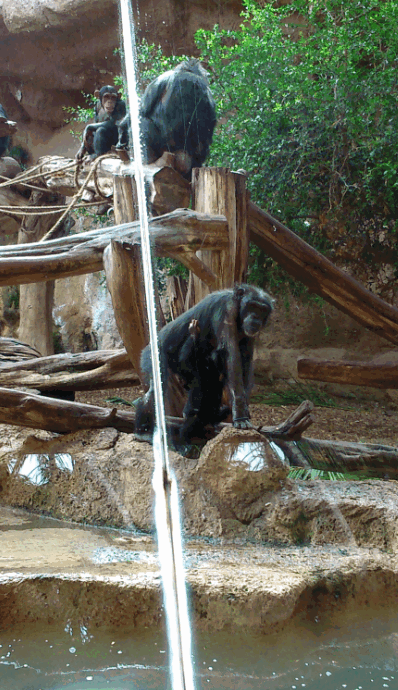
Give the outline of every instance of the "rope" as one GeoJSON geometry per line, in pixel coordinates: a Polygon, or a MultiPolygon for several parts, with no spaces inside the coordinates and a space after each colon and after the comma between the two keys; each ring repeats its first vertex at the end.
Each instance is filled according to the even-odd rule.
{"type": "MultiPolygon", "coordinates": [[[[78,162],[74,161],[71,163],[67,164],[61,168],[60,168],[55,171],[40,172],[36,174],[36,170],[41,170],[43,165],[42,163],[35,166],[26,171],[23,172],[11,180],[7,177],[7,182],[0,183],[0,188],[10,186],[17,184],[23,184],[27,181],[43,178],[53,175],[55,173],[59,173],[76,166],[78,162]]],[[[45,187],[43,188],[38,188],[42,191],[48,191],[51,193],[55,192],[45,187]]]]}
{"type": "MultiPolygon", "coordinates": [[[[11,216],[31,216],[50,215],[58,213],[65,208],[65,205],[59,206],[46,207],[54,210],[43,210],[43,207],[39,206],[20,206],[16,207],[12,206],[0,206],[0,213],[11,216]],[[13,209],[12,211],[8,209],[13,209]]],[[[75,209],[81,208],[94,207],[99,205],[100,201],[94,201],[90,202],[83,202],[75,205],[75,209]]]]}
{"type": "Polygon", "coordinates": [[[96,178],[97,170],[101,161],[107,158],[118,157],[113,154],[105,154],[95,159],[91,165],[88,175],[78,191],[72,198],[71,202],[69,203],[64,212],[48,232],[39,240],[42,242],[49,240],[53,235],[55,231],[66,216],[74,206],[81,195],[87,186],[90,179],[94,175],[94,184],[101,197],[105,199],[109,198],[105,196],[100,192],[96,178]]]}
{"type": "MultiPolygon", "coordinates": [[[[87,176],[85,180],[65,209],[65,205],[56,205],[46,206],[44,211],[42,206],[32,206],[24,205],[16,207],[12,205],[0,205],[0,212],[11,217],[19,216],[23,217],[30,216],[52,215],[64,210],[57,222],[52,227],[40,241],[44,241],[50,238],[52,234],[72,208],[85,208],[93,206],[98,206],[98,201],[76,203],[87,186],[92,176],[97,195],[104,199],[110,199],[100,189],[98,182],[98,171],[99,165],[105,158],[119,158],[116,155],[111,153],[99,157],[93,161],[87,176]]],[[[33,190],[42,192],[55,193],[55,190],[48,189],[47,187],[39,187],[27,184],[26,179],[38,179],[52,175],[69,169],[75,166],[74,182],[76,187],[79,187],[78,178],[78,174],[81,167],[81,161],[75,161],[54,171],[33,173],[42,169],[42,164],[35,166],[27,171],[22,173],[11,180],[0,175],[0,178],[7,181],[0,183],[0,188],[21,184],[33,190]]]]}

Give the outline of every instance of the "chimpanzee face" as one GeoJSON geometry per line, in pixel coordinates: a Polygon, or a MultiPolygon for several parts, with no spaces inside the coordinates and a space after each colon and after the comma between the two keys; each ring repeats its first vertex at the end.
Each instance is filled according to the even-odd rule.
{"type": "Polygon", "coordinates": [[[121,94],[117,91],[115,87],[109,85],[105,85],[100,90],[96,89],[94,92],[94,96],[98,99],[101,105],[99,109],[97,104],[97,111],[102,110],[108,115],[112,115],[118,102],[121,98],[121,94]]]}
{"type": "Polygon", "coordinates": [[[118,100],[118,95],[117,93],[109,92],[105,92],[102,96],[101,102],[102,106],[107,113],[110,114],[114,111],[116,104],[118,100]]]}
{"type": "Polygon", "coordinates": [[[241,315],[242,321],[241,321],[243,333],[248,337],[255,337],[261,330],[264,327],[271,312],[271,308],[269,304],[257,301],[249,301],[242,305],[241,315]]]}

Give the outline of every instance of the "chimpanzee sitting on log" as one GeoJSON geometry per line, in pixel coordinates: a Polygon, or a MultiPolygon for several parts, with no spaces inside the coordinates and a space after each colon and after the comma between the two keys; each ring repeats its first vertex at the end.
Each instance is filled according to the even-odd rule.
{"type": "MultiPolygon", "coordinates": [[[[214,425],[224,420],[231,412],[230,408],[221,406],[223,387],[227,386],[232,402],[232,417],[234,428],[251,428],[248,400],[251,385],[253,352],[255,337],[265,325],[273,307],[271,298],[266,292],[253,286],[242,284],[235,287],[210,294],[195,306],[162,328],[159,333],[159,350],[164,394],[166,395],[170,371],[179,376],[188,392],[188,399],[183,411],[184,419],[177,445],[189,444],[194,437],[204,438],[206,424],[214,425]]],[[[141,367],[144,381],[150,388],[138,403],[136,409],[136,433],[147,436],[154,429],[154,391],[150,349],[148,345],[141,354],[141,367]]]]}
{"type": "MultiPolygon", "coordinates": [[[[175,153],[177,170],[190,181],[192,167],[201,167],[208,155],[216,120],[215,104],[210,90],[206,72],[197,59],[190,59],[181,63],[173,69],[162,74],[149,84],[142,98],[140,107],[142,144],[144,152],[144,162],[151,163],[160,158],[165,151],[175,153]]],[[[128,114],[120,123],[118,149],[128,145],[128,132],[130,125],[130,118],[128,114]]]]}
{"type": "Polygon", "coordinates": [[[86,126],[83,135],[83,140],[80,149],[76,155],[76,159],[81,160],[86,153],[90,154],[91,160],[110,151],[112,147],[117,144],[119,135],[118,128],[118,124],[126,114],[126,104],[121,98],[121,94],[112,86],[106,85],[99,90],[94,91],[94,95],[97,99],[95,106],[95,122],[86,126]]]}

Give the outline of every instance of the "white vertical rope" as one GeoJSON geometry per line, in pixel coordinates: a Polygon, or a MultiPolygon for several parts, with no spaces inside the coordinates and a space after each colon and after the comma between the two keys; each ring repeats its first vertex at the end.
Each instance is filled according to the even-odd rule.
{"type": "Polygon", "coordinates": [[[191,633],[189,619],[183,559],[183,553],[177,484],[174,476],[170,471],[167,443],[167,434],[162,387],[155,313],[154,287],[150,245],[149,227],[145,191],[145,185],[140,138],[139,116],[139,105],[136,75],[136,49],[133,18],[130,0],[120,0],[120,8],[128,95],[134,151],[135,169],[141,233],[141,249],[149,328],[156,417],[156,424],[153,441],[155,467],[153,481],[155,492],[155,518],[158,542],[170,652],[171,677],[173,690],[194,690],[194,682],[191,649],[191,633]]]}

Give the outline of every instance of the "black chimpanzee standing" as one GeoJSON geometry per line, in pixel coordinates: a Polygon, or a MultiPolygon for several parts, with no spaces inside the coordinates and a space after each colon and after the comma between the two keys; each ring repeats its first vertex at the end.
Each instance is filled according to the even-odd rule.
{"type": "MultiPolygon", "coordinates": [[[[173,69],[162,74],[149,84],[142,98],[140,107],[142,140],[145,162],[150,163],[160,158],[166,150],[176,155],[176,166],[181,174],[190,180],[192,167],[201,167],[208,155],[216,122],[215,102],[211,93],[206,72],[197,59],[190,59],[181,63],[173,69]]],[[[129,115],[120,122],[118,147],[128,144],[129,115]]]]}
{"type": "MultiPolygon", "coordinates": [[[[0,106],[0,130],[3,126],[6,130],[6,131],[11,133],[16,131],[17,127],[15,122],[9,121],[5,110],[1,104],[0,106]]],[[[6,152],[10,145],[11,138],[9,133],[5,135],[0,137],[0,158],[6,152]]]]}
{"type": "MultiPolygon", "coordinates": [[[[184,409],[184,421],[178,442],[185,445],[194,437],[204,437],[204,429],[207,424],[216,424],[226,418],[231,410],[221,405],[224,386],[228,388],[232,402],[232,421],[236,428],[251,428],[248,401],[251,386],[253,354],[255,337],[265,325],[273,308],[272,300],[267,293],[256,287],[242,284],[235,287],[210,294],[195,306],[162,328],[159,333],[159,352],[164,394],[167,395],[167,388],[170,371],[179,376],[188,392],[188,400],[184,409]]],[[[150,350],[148,345],[142,352],[141,365],[144,381],[150,388],[136,407],[136,433],[146,435],[153,432],[154,418],[154,391],[150,350]]]]}
{"type": "Polygon", "coordinates": [[[95,106],[95,123],[87,125],[84,131],[82,145],[75,157],[80,161],[87,152],[93,161],[98,156],[108,153],[118,142],[118,124],[126,114],[126,107],[125,103],[121,98],[121,94],[112,86],[106,85],[99,90],[94,91],[94,95],[97,99],[95,106]]]}

